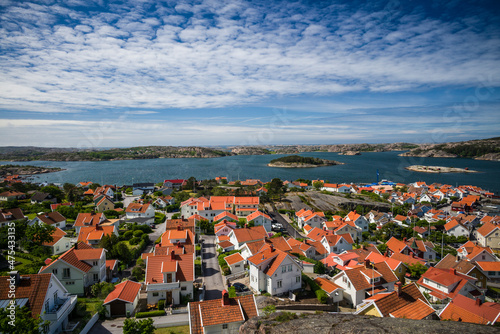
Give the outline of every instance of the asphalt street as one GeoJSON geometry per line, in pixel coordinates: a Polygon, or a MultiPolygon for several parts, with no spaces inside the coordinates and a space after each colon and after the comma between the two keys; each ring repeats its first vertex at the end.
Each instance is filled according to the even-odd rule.
{"type": "Polygon", "coordinates": [[[215,236],[203,235],[204,243],[203,248],[202,263],[204,264],[203,273],[205,288],[205,300],[220,299],[222,295],[222,291],[224,288],[224,286],[219,268],[215,243],[215,236]]]}

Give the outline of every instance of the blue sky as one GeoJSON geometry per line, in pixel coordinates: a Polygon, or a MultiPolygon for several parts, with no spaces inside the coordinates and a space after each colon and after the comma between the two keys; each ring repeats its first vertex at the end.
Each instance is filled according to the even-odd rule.
{"type": "Polygon", "coordinates": [[[1,145],[21,145],[79,147],[110,147],[146,145],[220,145],[373,143],[405,141],[422,143],[465,140],[498,136],[500,118],[500,3],[496,1],[241,1],[204,0],[192,1],[102,1],[80,0],[58,1],[0,1],[0,121],[1,145]]]}

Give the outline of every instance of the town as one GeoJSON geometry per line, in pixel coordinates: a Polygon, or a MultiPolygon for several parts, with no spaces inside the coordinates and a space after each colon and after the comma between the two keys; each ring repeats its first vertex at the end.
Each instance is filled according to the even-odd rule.
{"type": "Polygon", "coordinates": [[[418,181],[405,185],[384,180],[368,184],[333,184],[323,180],[284,181],[276,178],[269,182],[253,179],[229,181],[225,176],[209,180],[183,179],[165,179],[158,183],[136,183],[120,186],[82,181],[77,184],[36,184],[18,175],[6,175],[0,184],[1,317],[10,315],[9,303],[15,293],[15,324],[26,332],[63,333],[237,333],[243,324],[254,317],[265,317],[285,321],[309,314],[328,314],[474,323],[487,326],[498,325],[500,316],[500,220],[497,195],[473,185],[428,184],[418,181]]]}

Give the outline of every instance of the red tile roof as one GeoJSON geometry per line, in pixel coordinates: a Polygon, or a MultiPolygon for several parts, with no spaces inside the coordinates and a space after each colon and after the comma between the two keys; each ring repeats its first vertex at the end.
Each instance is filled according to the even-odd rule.
{"type": "Polygon", "coordinates": [[[389,283],[398,281],[398,278],[394,274],[388,265],[385,262],[375,263],[374,268],[376,270],[367,269],[363,266],[351,269],[345,270],[344,272],[349,278],[354,287],[357,291],[369,289],[373,286],[368,281],[369,278],[371,278],[371,274],[376,272],[380,274],[381,279],[379,284],[375,283],[375,286],[385,283],[389,283]],[[370,275],[368,277],[364,275],[370,275]]]}
{"type": "Polygon", "coordinates": [[[84,261],[87,261],[100,259],[104,251],[104,248],[94,248],[87,244],[79,241],[76,245],[53,261],[48,265],[40,269],[40,273],[46,270],[59,261],[63,261],[84,272],[88,272],[93,266],[84,261]]]}
{"type": "Polygon", "coordinates": [[[219,214],[214,217],[214,221],[218,221],[224,219],[233,220],[238,221],[238,217],[230,212],[225,211],[219,214]]]}
{"type": "Polygon", "coordinates": [[[289,255],[286,253],[275,248],[271,249],[271,247],[267,247],[247,259],[249,262],[254,264],[258,266],[264,262],[271,260],[268,265],[264,272],[266,274],[271,277],[281,264],[289,255]]]}
{"type": "Polygon", "coordinates": [[[262,226],[253,226],[255,227],[251,227],[236,229],[231,232],[234,233],[239,243],[245,243],[250,241],[261,240],[267,237],[267,233],[264,227],[262,226]]]}
{"type": "Polygon", "coordinates": [[[499,228],[498,226],[488,222],[486,223],[478,229],[477,228],[477,233],[485,237],[492,233],[494,230],[499,228]]]}
{"type": "Polygon", "coordinates": [[[80,230],[78,237],[78,242],[83,242],[88,243],[92,240],[101,240],[103,236],[107,235],[110,236],[114,233],[115,229],[115,225],[107,226],[101,226],[97,225],[99,226],[89,226],[81,227],[80,230]]]}
{"type": "Polygon", "coordinates": [[[46,224],[50,225],[55,224],[62,222],[66,220],[66,218],[58,212],[56,211],[52,212],[50,212],[42,214],[37,216],[37,218],[46,224]]]}
{"type": "Polygon", "coordinates": [[[319,285],[319,287],[327,293],[330,294],[334,292],[334,291],[338,289],[343,289],[331,281],[325,278],[321,277],[317,277],[313,280],[319,285]]]}
{"type": "Polygon", "coordinates": [[[176,279],[178,281],[194,281],[194,261],[193,254],[175,254],[173,261],[170,255],[168,256],[151,256],[147,257],[146,274],[145,282],[151,284],[159,283],[163,283],[163,278],[162,267],[174,264],[177,264],[176,279]]]}
{"type": "Polygon", "coordinates": [[[118,260],[106,260],[105,264],[107,265],[105,266],[111,270],[115,270],[114,269],[118,263],[118,260]]]}
{"type": "Polygon", "coordinates": [[[500,315],[500,304],[490,302],[484,303],[480,303],[473,299],[471,299],[461,295],[457,295],[443,310],[440,315],[442,320],[449,320],[480,324],[494,324],[498,319],[500,315]]]}
{"type": "Polygon", "coordinates": [[[133,303],[139,292],[142,284],[128,280],[116,285],[114,290],[110,293],[108,295],[104,300],[103,305],[105,305],[115,300],[119,300],[131,303],[133,303]]]}
{"type": "MultiPolygon", "coordinates": [[[[31,316],[34,318],[42,313],[45,298],[48,291],[49,285],[52,275],[52,273],[46,273],[42,274],[21,275],[21,279],[15,289],[15,299],[28,298],[28,306],[32,312],[31,316]]],[[[10,281],[7,279],[11,276],[0,276],[0,300],[6,300],[10,299],[9,295],[11,292],[9,286],[10,281]]]]}
{"type": "Polygon", "coordinates": [[[245,261],[243,257],[242,257],[240,253],[234,253],[234,254],[227,256],[224,259],[228,265],[232,265],[235,264],[239,262],[245,261]]]}
{"type": "Polygon", "coordinates": [[[419,299],[415,302],[407,305],[389,314],[396,318],[401,318],[417,320],[421,320],[436,312],[433,308],[421,299],[419,299]]]}
{"type": "Polygon", "coordinates": [[[476,264],[484,271],[496,271],[500,272],[500,262],[498,261],[492,262],[494,261],[476,261],[476,264]]]}
{"type": "Polygon", "coordinates": [[[391,237],[391,238],[386,244],[389,249],[393,252],[395,253],[399,253],[403,251],[407,246],[405,242],[401,241],[394,237],[391,237]]]}
{"type": "Polygon", "coordinates": [[[52,246],[54,245],[65,236],[68,234],[59,228],[57,227],[56,227],[52,234],[52,236],[53,240],[50,242],[44,242],[43,245],[46,246],[52,246]]]}
{"type": "Polygon", "coordinates": [[[149,207],[150,205],[150,203],[143,204],[137,203],[133,203],[132,201],[127,207],[125,211],[127,213],[145,213],[149,207]]]}
{"type": "Polygon", "coordinates": [[[268,215],[263,213],[259,211],[256,211],[246,217],[247,222],[249,222],[260,216],[261,216],[269,220],[272,220],[268,215]]]}
{"type": "Polygon", "coordinates": [[[88,213],[79,213],[75,222],[73,226],[75,227],[90,226],[97,226],[103,217],[103,213],[94,213],[96,214],[88,213]]]}

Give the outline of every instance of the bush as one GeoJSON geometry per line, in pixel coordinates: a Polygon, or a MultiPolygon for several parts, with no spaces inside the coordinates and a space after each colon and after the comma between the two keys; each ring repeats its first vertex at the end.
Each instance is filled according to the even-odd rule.
{"type": "Polygon", "coordinates": [[[133,237],[133,233],[135,232],[131,231],[126,231],[123,235],[124,240],[129,240],[133,237]]]}
{"type": "Polygon", "coordinates": [[[234,286],[233,286],[229,287],[229,289],[228,294],[230,298],[232,298],[236,297],[236,290],[234,286]]]}
{"type": "Polygon", "coordinates": [[[147,234],[143,234],[141,237],[141,241],[143,241],[147,243],[148,241],[149,243],[149,236],[147,234]]]}
{"type": "Polygon", "coordinates": [[[273,313],[276,312],[276,306],[274,305],[269,305],[265,307],[264,306],[263,310],[265,314],[265,316],[268,316],[273,313]]]}
{"type": "Polygon", "coordinates": [[[140,242],[140,238],[134,237],[133,238],[129,240],[129,244],[132,245],[136,245],[140,242]]]}
{"type": "Polygon", "coordinates": [[[95,297],[100,298],[104,298],[111,292],[115,289],[115,286],[111,283],[105,282],[101,282],[95,284],[91,286],[91,294],[95,297]]]}
{"type": "Polygon", "coordinates": [[[276,320],[280,322],[284,322],[299,318],[298,317],[297,314],[290,312],[282,312],[282,313],[277,316],[276,316],[275,320],[276,320]]]}
{"type": "Polygon", "coordinates": [[[163,300],[159,300],[158,303],[158,309],[160,310],[164,310],[165,308],[165,300],[161,299],[163,300]]]}
{"type": "Polygon", "coordinates": [[[144,318],[148,317],[161,316],[165,315],[165,311],[163,310],[156,310],[158,311],[141,312],[137,312],[135,316],[137,318],[144,318]]]}
{"type": "Polygon", "coordinates": [[[134,232],[133,230],[133,235],[135,238],[139,238],[145,233],[141,230],[136,230],[134,232]]]}
{"type": "Polygon", "coordinates": [[[319,301],[323,304],[326,304],[328,300],[328,296],[325,291],[324,291],[320,289],[315,291],[315,294],[318,300],[319,301]]]}

